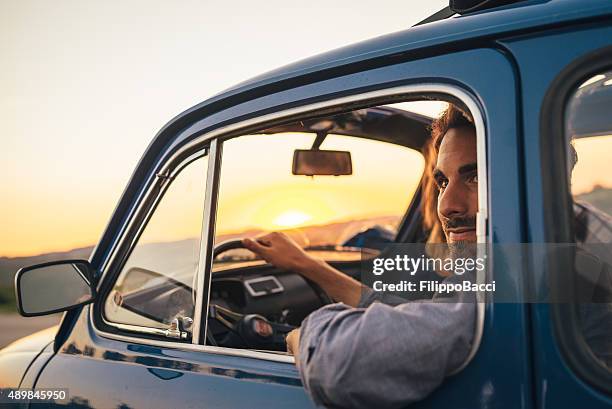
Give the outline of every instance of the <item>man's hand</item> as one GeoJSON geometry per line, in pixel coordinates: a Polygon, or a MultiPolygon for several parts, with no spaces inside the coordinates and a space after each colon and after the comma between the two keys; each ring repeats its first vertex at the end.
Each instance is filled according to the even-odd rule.
{"type": "Polygon", "coordinates": [[[299,366],[299,352],[300,332],[300,328],[297,328],[288,333],[286,337],[287,351],[290,354],[294,356],[296,366],[299,366]]]}
{"type": "Polygon", "coordinates": [[[280,232],[274,232],[252,239],[246,238],[242,240],[244,246],[258,255],[266,261],[280,268],[293,271],[304,274],[308,272],[316,262],[313,258],[306,253],[298,244],[285,234],[280,232]]]}

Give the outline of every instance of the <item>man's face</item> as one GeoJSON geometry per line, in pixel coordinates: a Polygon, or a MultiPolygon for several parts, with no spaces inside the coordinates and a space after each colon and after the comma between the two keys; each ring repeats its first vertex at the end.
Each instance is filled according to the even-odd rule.
{"type": "Polygon", "coordinates": [[[439,189],[437,212],[448,243],[476,242],[476,214],[478,206],[478,200],[477,189],[478,185],[477,172],[476,139],[474,131],[468,128],[450,128],[442,139],[434,172],[434,179],[439,189]]]}

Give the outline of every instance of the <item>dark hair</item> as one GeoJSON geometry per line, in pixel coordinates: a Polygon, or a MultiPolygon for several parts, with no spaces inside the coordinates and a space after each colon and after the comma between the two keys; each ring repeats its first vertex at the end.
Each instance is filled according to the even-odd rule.
{"type": "Polygon", "coordinates": [[[469,114],[453,104],[449,104],[448,108],[437,118],[431,123],[431,139],[424,149],[425,163],[425,172],[422,181],[422,196],[421,209],[423,217],[423,230],[429,232],[428,243],[446,242],[437,213],[437,208],[438,190],[434,182],[433,171],[436,165],[438,153],[442,140],[449,129],[456,128],[469,128],[475,132],[475,126],[472,118],[469,114]]]}

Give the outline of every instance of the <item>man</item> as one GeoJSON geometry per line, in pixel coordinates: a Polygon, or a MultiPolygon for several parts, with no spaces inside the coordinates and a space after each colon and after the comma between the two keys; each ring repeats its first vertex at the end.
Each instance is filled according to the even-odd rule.
{"type": "MultiPolygon", "coordinates": [[[[401,407],[424,398],[440,384],[444,378],[462,365],[470,350],[474,331],[476,308],[474,302],[438,302],[410,302],[394,306],[379,302],[381,295],[364,288],[362,284],[320,260],[314,259],[282,233],[272,233],[254,240],[244,239],[244,245],[270,263],[282,268],[295,271],[315,282],[332,298],[340,303],[328,305],[310,314],[303,322],[301,328],[290,333],[287,338],[287,350],[294,355],[305,387],[317,404],[333,407],[368,408],[384,408],[401,407]]],[[[476,141],[474,124],[457,108],[451,106],[433,124],[431,155],[435,166],[428,169],[427,183],[435,183],[435,187],[424,186],[425,193],[430,187],[436,191],[437,225],[432,225],[432,236],[438,225],[444,234],[440,241],[451,243],[474,243],[476,239],[475,223],[478,204],[476,168],[476,141]]],[[[458,276],[451,276],[444,280],[453,280],[458,276]]]]}

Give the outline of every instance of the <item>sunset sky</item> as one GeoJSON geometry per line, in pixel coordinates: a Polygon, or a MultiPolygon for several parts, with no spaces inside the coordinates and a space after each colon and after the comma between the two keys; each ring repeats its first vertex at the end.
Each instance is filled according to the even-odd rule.
{"type": "Polygon", "coordinates": [[[572,176],[572,193],[577,194],[585,193],[592,190],[594,185],[600,185],[608,188],[612,188],[612,173],[609,172],[610,166],[610,159],[612,151],[612,135],[604,136],[576,139],[574,145],[578,156],[578,160],[574,168],[572,176]]]}
{"type": "MultiPolygon", "coordinates": [[[[405,29],[446,5],[447,0],[423,1],[390,0],[381,3],[359,0],[292,2],[276,0],[261,2],[182,1],[178,2],[127,1],[121,2],[81,1],[5,0],[0,3],[0,47],[2,59],[0,74],[0,171],[3,177],[0,186],[0,256],[22,256],[92,245],[97,242],[137,162],[155,133],[176,114],[239,82],[297,60],[372,37],[405,29]]],[[[310,216],[298,208],[295,213],[272,219],[279,226],[310,216]]],[[[601,150],[582,153],[584,159],[605,161],[601,150]]]]}
{"type": "Polygon", "coordinates": [[[154,134],[176,114],[241,81],[294,61],[361,40],[404,29],[443,7],[446,1],[408,2],[404,0],[388,1],[383,5],[361,0],[317,1],[289,3],[284,1],[250,2],[187,1],[175,2],[128,1],[124,2],[4,0],[0,4],[0,46],[3,64],[0,73],[0,139],[0,171],[3,176],[0,198],[0,256],[27,255],[94,244],[99,238],[131,173],[154,134]]]}
{"type": "Polygon", "coordinates": [[[422,175],[424,162],[420,152],[393,144],[339,135],[328,135],[320,149],[343,150],[351,153],[353,174],[343,176],[301,176],[291,174],[294,149],[308,149],[314,141],[314,135],[301,133],[285,133],[276,135],[249,135],[233,139],[224,144],[220,183],[218,223],[218,233],[244,230],[251,228],[270,230],[310,225],[320,225],[332,222],[393,215],[401,216],[406,209],[422,175]],[[256,156],[248,152],[259,152],[256,156]]]}

